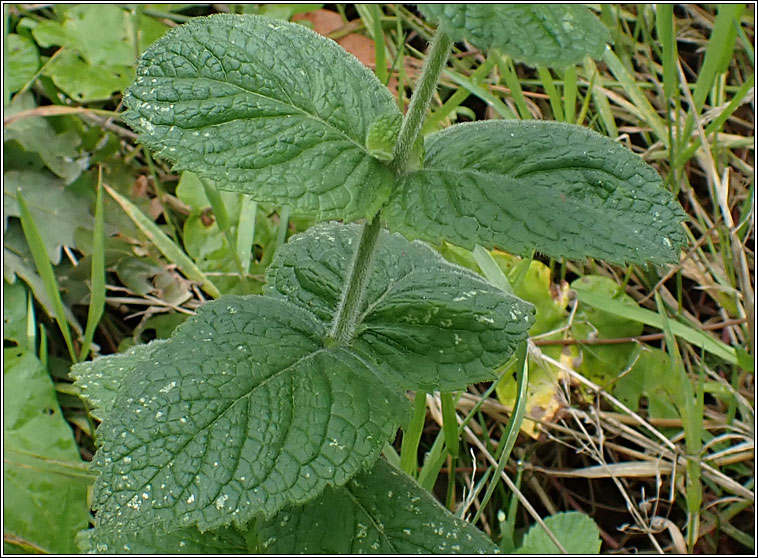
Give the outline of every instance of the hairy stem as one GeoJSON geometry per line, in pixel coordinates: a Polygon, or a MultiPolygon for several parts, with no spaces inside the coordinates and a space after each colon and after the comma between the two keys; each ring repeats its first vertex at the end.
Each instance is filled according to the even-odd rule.
{"type": "MultiPolygon", "coordinates": [[[[327,346],[346,345],[351,342],[357,325],[357,321],[365,296],[365,288],[372,266],[376,244],[381,228],[380,212],[370,222],[364,226],[351,266],[346,285],[330,332],[326,340],[327,346]]],[[[449,36],[438,30],[433,40],[418,83],[403,121],[394,150],[391,166],[395,173],[402,172],[420,132],[427,110],[448,56],[452,42],[449,36]]]]}
{"type": "Polygon", "coordinates": [[[354,334],[362,304],[365,297],[366,285],[372,266],[376,244],[381,228],[380,214],[378,212],[369,224],[364,225],[354,256],[348,277],[348,281],[342,295],[333,324],[326,341],[329,346],[349,344],[354,334]]]}
{"type": "Polygon", "coordinates": [[[425,116],[443,69],[448,58],[452,41],[450,37],[442,31],[438,29],[432,41],[431,46],[423,67],[421,75],[411,99],[407,112],[403,120],[395,146],[391,166],[396,173],[402,172],[420,132],[425,116]]]}

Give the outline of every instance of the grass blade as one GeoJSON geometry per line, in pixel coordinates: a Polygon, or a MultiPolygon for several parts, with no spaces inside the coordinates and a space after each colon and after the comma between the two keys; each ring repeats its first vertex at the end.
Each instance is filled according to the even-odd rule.
{"type": "Polygon", "coordinates": [[[198,177],[202,184],[205,194],[210,203],[217,221],[218,226],[226,238],[229,248],[232,253],[243,288],[246,293],[249,293],[249,286],[247,280],[246,273],[243,269],[235,244],[235,240],[232,235],[232,227],[230,219],[223,200],[215,187],[202,177],[198,177]]]}
{"type": "MultiPolygon", "coordinates": [[[[440,122],[456,109],[470,95],[470,91],[463,87],[457,89],[444,103],[438,110],[429,115],[422,128],[422,134],[425,135],[435,130],[440,122]]],[[[470,78],[473,83],[477,83],[479,79],[486,77],[491,70],[495,59],[491,56],[471,74],[470,78]]]]}
{"type": "Polygon", "coordinates": [[[668,133],[665,125],[652,106],[640,89],[632,75],[610,48],[606,48],[603,58],[611,72],[620,83],[622,87],[640,113],[643,120],[646,124],[652,128],[658,139],[666,143],[668,142],[668,133]]]}
{"type": "Polygon", "coordinates": [[[512,450],[518,436],[525,414],[527,399],[528,373],[528,343],[523,343],[516,351],[517,366],[516,371],[519,390],[514,404],[514,408],[500,441],[496,458],[498,463],[495,472],[482,500],[472,523],[476,523],[492,496],[510,456],[512,450]]]}
{"type": "Polygon", "coordinates": [[[605,129],[606,135],[612,139],[616,139],[619,135],[613,114],[611,110],[609,101],[607,97],[603,92],[603,79],[599,73],[593,60],[589,57],[585,57],[584,66],[586,75],[595,80],[594,84],[591,88],[592,96],[605,129]]]}
{"type": "Polygon", "coordinates": [[[656,14],[656,26],[657,34],[662,46],[663,77],[664,91],[666,98],[672,98],[676,90],[677,66],[676,68],[677,48],[674,30],[673,17],[673,4],[659,4],[655,6],[656,14]]]}
{"type": "Polygon", "coordinates": [[[515,103],[521,119],[527,120],[533,118],[526,102],[521,85],[510,58],[503,54],[495,51],[492,55],[496,58],[498,67],[507,87],[510,89],[510,93],[515,103]]]}
{"type": "Polygon", "coordinates": [[[554,119],[561,122],[565,121],[563,110],[561,104],[561,97],[556,88],[549,70],[544,67],[538,66],[537,69],[539,77],[542,82],[544,88],[549,97],[551,107],[553,111],[554,119]]]}
{"type": "Polygon", "coordinates": [[[744,9],[744,4],[721,4],[718,8],[718,12],[707,47],[703,63],[698,72],[698,76],[693,95],[696,115],[701,112],[708,94],[713,87],[718,74],[725,72],[732,57],[736,40],[736,26],[739,26],[740,17],[744,9]]]}
{"type": "Polygon", "coordinates": [[[575,123],[576,114],[575,113],[575,109],[577,94],[577,75],[576,66],[571,66],[566,69],[564,77],[564,114],[566,122],[571,123],[575,123]]]}
{"type": "Polygon", "coordinates": [[[454,458],[459,457],[459,448],[458,425],[456,414],[454,398],[452,392],[440,392],[441,407],[442,411],[444,436],[448,453],[454,458]]]}
{"type": "Polygon", "coordinates": [[[251,250],[253,245],[254,239],[257,209],[257,203],[249,196],[245,194],[241,194],[241,205],[240,214],[237,232],[236,246],[237,256],[240,262],[241,267],[245,275],[249,272],[251,259],[251,250]]]}
{"type": "Polygon", "coordinates": [[[79,355],[79,361],[85,360],[89,352],[96,328],[104,312],[106,295],[105,278],[105,245],[102,176],[102,166],[98,173],[98,185],[95,209],[95,217],[93,233],[93,246],[91,262],[91,272],[90,301],[83,343],[79,355]]]}
{"type": "Polygon", "coordinates": [[[373,37],[375,45],[375,73],[380,82],[386,85],[388,82],[388,75],[386,61],[386,51],[385,40],[381,21],[382,13],[380,7],[376,4],[370,4],[369,6],[372,19],[372,25],[373,37]]]}
{"type": "MultiPolygon", "coordinates": [[[[643,308],[633,307],[597,294],[579,289],[575,289],[580,301],[603,311],[657,328],[664,329],[664,319],[660,314],[643,308]]],[[[669,326],[673,334],[733,364],[740,364],[735,349],[701,331],[679,322],[671,321],[669,326]]]]}
{"type": "Polygon", "coordinates": [[[508,106],[503,103],[499,98],[483,87],[477,84],[471,79],[453,71],[443,70],[443,73],[446,77],[467,90],[472,94],[478,97],[490,106],[504,119],[518,119],[508,106]]]}
{"type": "Polygon", "coordinates": [[[418,479],[419,485],[431,492],[438,478],[439,472],[447,457],[447,453],[444,450],[444,433],[440,430],[430,451],[426,455],[421,471],[419,472],[418,479]]]}
{"type": "Polygon", "coordinates": [[[187,278],[199,282],[205,291],[214,298],[218,298],[221,293],[213,283],[179,247],[152,221],[127,199],[107,185],[102,184],[106,190],[122,208],[137,226],[170,262],[175,265],[187,278]]]}
{"type": "Polygon", "coordinates": [[[476,262],[479,266],[487,280],[492,284],[507,293],[513,295],[514,291],[506,275],[494,259],[489,251],[477,244],[472,252],[476,262]]]}
{"type": "Polygon", "coordinates": [[[426,393],[422,391],[417,391],[415,397],[413,415],[407,429],[403,434],[401,447],[400,464],[400,468],[408,474],[415,477],[418,472],[417,467],[417,458],[418,448],[425,422],[426,414],[426,393]]]}
{"type": "Polygon", "coordinates": [[[34,353],[36,346],[36,319],[32,294],[28,291],[26,292],[27,302],[26,340],[26,346],[28,351],[34,353]]]}
{"type": "Polygon", "coordinates": [[[686,466],[687,478],[685,493],[685,498],[688,516],[687,529],[687,544],[689,552],[692,552],[699,535],[700,513],[703,497],[703,489],[701,481],[701,471],[699,456],[702,445],[703,427],[703,383],[702,372],[700,377],[697,398],[694,394],[691,381],[686,372],[681,357],[671,326],[675,323],[670,321],[667,315],[660,295],[656,292],[656,301],[659,315],[662,319],[664,336],[678,388],[670,394],[677,406],[681,417],[684,430],[688,458],[686,466]]]}
{"type": "Polygon", "coordinates": [[[39,230],[29,210],[20,190],[16,192],[22,228],[38,272],[43,282],[46,293],[51,301],[56,321],[64,338],[72,362],[77,362],[77,357],[74,349],[69,326],[65,316],[64,309],[59,287],[39,230]]]}
{"type": "MultiPolygon", "coordinates": [[[[707,137],[723,129],[723,125],[730,116],[744,103],[752,100],[753,95],[752,90],[754,86],[754,76],[748,76],[746,82],[742,84],[731,100],[720,114],[711,123],[707,125],[704,131],[707,137]]],[[[694,154],[701,145],[701,139],[699,135],[695,135],[691,144],[679,154],[674,163],[677,169],[681,169],[694,154]]]]}

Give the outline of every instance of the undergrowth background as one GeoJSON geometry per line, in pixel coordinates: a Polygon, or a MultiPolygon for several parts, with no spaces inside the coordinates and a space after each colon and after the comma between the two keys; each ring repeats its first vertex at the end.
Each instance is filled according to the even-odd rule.
{"type": "MultiPolygon", "coordinates": [[[[530,332],[530,376],[525,420],[506,473],[540,516],[576,509],[592,516],[601,528],[604,552],[752,553],[754,549],[754,217],[754,5],[612,5],[592,7],[613,35],[614,46],[599,62],[588,60],[563,72],[526,66],[456,43],[425,127],[426,133],[460,121],[508,118],[556,120],[580,124],[615,139],[655,166],[690,217],[685,224],[690,240],[676,267],[621,268],[594,261],[555,261],[535,254],[531,261],[495,251],[486,255],[442,245],[444,257],[492,277],[505,273],[520,286],[515,292],[537,306],[537,322],[530,332]]],[[[131,345],[165,337],[213,293],[260,293],[265,269],[279,245],[314,222],[279,207],[258,204],[236,194],[207,192],[192,173],[177,174],[150,154],[120,120],[121,92],[133,79],[136,56],[165,31],[194,17],[220,12],[255,13],[296,20],[333,39],[370,67],[387,67],[388,86],[405,108],[432,30],[410,5],[142,4],[136,6],[5,4],[3,117],[4,249],[4,550],[75,553],[74,533],[88,526],[94,420],[66,376],[72,362],[125,350],[131,345]]],[[[502,481],[486,504],[482,498],[497,469],[494,457],[518,390],[511,370],[504,370],[500,385],[480,384],[457,396],[458,417],[472,416],[461,441],[460,456],[425,468],[424,480],[447,507],[499,540],[503,532],[521,533],[535,520],[502,481]]],[[[439,394],[428,394],[418,464],[442,437],[439,394]]]]}

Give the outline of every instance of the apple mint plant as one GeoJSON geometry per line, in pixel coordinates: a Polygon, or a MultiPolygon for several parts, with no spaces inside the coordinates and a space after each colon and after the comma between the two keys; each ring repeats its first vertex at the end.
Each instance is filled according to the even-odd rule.
{"type": "Polygon", "coordinates": [[[169,338],[75,366],[71,374],[101,420],[93,469],[99,473],[94,495],[96,526],[79,541],[84,549],[96,552],[451,553],[493,552],[497,548],[483,533],[446,511],[415,482],[379,456],[410,416],[406,391],[462,390],[471,383],[497,379],[496,371],[525,340],[534,318],[531,305],[496,288],[476,274],[447,262],[424,241],[496,247],[520,254],[535,250],[554,257],[600,257],[616,263],[674,262],[685,238],[678,224],[685,216],[654,170],[615,142],[580,127],[550,122],[493,121],[456,125],[420,140],[419,132],[453,41],[465,38],[481,48],[496,47],[527,63],[573,63],[585,55],[601,53],[609,34],[586,9],[576,6],[421,6],[422,13],[439,25],[406,115],[402,115],[388,89],[364,66],[335,43],[299,25],[259,16],[218,15],[191,20],[155,43],[140,59],[135,83],[125,92],[125,119],[156,154],[224,189],[250,194],[256,201],[283,204],[324,221],[282,245],[266,273],[267,284],[261,296],[224,296],[203,306],[169,338]]]}

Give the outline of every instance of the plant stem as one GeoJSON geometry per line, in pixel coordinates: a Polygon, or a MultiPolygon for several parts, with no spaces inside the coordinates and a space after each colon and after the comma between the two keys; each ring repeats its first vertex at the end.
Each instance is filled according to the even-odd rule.
{"type": "Polygon", "coordinates": [[[420,132],[425,116],[445,64],[449,55],[452,40],[448,35],[438,29],[433,39],[416,88],[413,94],[406,114],[403,120],[394,150],[391,166],[396,173],[402,172],[420,132]]]}
{"type": "Polygon", "coordinates": [[[352,263],[345,288],[330,332],[326,339],[326,345],[331,346],[349,344],[354,334],[357,320],[365,295],[365,286],[371,271],[376,243],[381,229],[380,213],[377,213],[369,224],[364,225],[352,263]]]}
{"type": "MultiPolygon", "coordinates": [[[[376,244],[381,228],[380,212],[370,222],[364,226],[351,266],[346,285],[331,330],[326,339],[327,346],[340,346],[349,344],[355,332],[357,321],[365,296],[365,286],[371,271],[376,244]]],[[[418,83],[403,121],[394,150],[391,166],[395,173],[402,172],[407,162],[420,131],[426,112],[448,56],[452,42],[449,36],[438,30],[433,40],[418,83]]]]}

